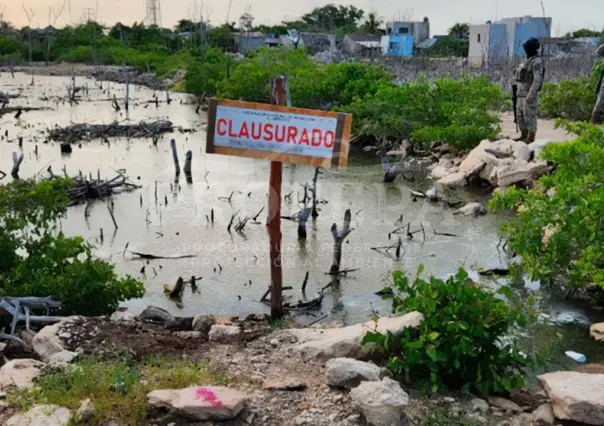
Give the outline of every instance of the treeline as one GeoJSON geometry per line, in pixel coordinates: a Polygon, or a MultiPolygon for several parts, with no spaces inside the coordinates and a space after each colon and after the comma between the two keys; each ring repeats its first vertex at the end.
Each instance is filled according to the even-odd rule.
{"type": "Polygon", "coordinates": [[[420,79],[410,84],[398,85],[382,66],[355,62],[332,63],[328,65],[316,64],[301,50],[262,50],[242,60],[237,60],[217,49],[207,49],[201,57],[193,59],[187,69],[184,88],[187,92],[222,98],[239,99],[257,102],[268,102],[270,78],[277,75],[288,75],[292,106],[349,112],[354,114],[354,132],[358,135],[393,141],[408,139],[418,143],[428,145],[435,141],[446,142],[461,148],[473,147],[483,139],[495,137],[499,130],[499,122],[495,112],[507,103],[500,87],[491,83],[487,77],[461,80],[444,79],[428,82],[420,79]]]}

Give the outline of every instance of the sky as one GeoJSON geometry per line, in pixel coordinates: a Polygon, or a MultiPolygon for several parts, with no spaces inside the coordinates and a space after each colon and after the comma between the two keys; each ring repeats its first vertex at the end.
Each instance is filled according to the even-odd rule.
{"type": "MultiPolygon", "coordinates": [[[[431,23],[431,34],[444,34],[456,21],[480,24],[490,20],[526,15],[543,16],[540,0],[375,0],[371,1],[281,0],[232,0],[229,13],[229,0],[160,0],[162,26],[171,27],[181,18],[199,20],[200,11],[204,11],[204,18],[215,24],[223,24],[229,15],[229,21],[236,21],[240,15],[249,10],[255,18],[254,23],[278,24],[283,20],[292,20],[309,11],[314,7],[329,4],[352,4],[368,12],[375,11],[383,19],[421,20],[427,16],[431,23]]],[[[60,27],[70,23],[78,24],[87,16],[98,17],[98,21],[110,26],[119,21],[127,25],[145,20],[147,0],[66,0],[66,5],[55,25],[60,27]]],[[[570,31],[581,28],[604,29],[604,0],[543,0],[546,15],[553,18],[552,36],[561,36],[570,31]]],[[[43,27],[49,24],[49,9],[53,10],[55,14],[60,10],[64,0],[0,0],[0,11],[5,19],[19,27],[29,24],[23,5],[33,11],[32,27],[43,27]]],[[[50,23],[54,24],[52,17],[50,23]]]]}

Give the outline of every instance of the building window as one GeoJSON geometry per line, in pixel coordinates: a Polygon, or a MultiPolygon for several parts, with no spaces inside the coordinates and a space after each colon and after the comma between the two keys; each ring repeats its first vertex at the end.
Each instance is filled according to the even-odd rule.
{"type": "Polygon", "coordinates": [[[480,43],[481,43],[481,36],[479,33],[477,36],[477,42],[480,43]]]}
{"type": "Polygon", "coordinates": [[[399,28],[399,34],[408,34],[409,32],[409,28],[405,27],[401,27],[403,28],[399,28]]]}

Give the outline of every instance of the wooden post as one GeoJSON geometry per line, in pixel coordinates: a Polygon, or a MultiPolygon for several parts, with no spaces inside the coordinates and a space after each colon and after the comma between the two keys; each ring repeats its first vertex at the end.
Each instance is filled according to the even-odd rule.
{"type": "Polygon", "coordinates": [[[179,175],[181,170],[180,168],[177,151],[176,143],[175,139],[171,139],[171,146],[173,157],[175,169],[175,173],[177,176],[179,175]]]}
{"type": "Polygon", "coordinates": [[[18,154],[16,153],[18,152],[13,152],[12,156],[13,158],[13,167],[11,172],[11,176],[15,179],[19,179],[19,172],[20,166],[24,158],[24,153],[22,152],[18,154]]]}
{"type": "MultiPolygon", "coordinates": [[[[269,201],[267,226],[270,242],[271,299],[271,315],[273,320],[283,317],[282,294],[282,278],[281,247],[281,196],[282,174],[282,162],[272,161],[270,171],[269,201]]],[[[276,105],[284,105],[286,101],[286,78],[283,76],[272,79],[271,84],[271,104],[276,105]]]]}

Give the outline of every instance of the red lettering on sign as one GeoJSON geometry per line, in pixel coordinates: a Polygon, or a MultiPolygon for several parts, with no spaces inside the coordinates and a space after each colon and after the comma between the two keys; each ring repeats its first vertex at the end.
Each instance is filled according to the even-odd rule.
{"type": "Polygon", "coordinates": [[[322,134],[321,130],[317,129],[313,129],[312,134],[312,139],[311,143],[313,147],[320,147],[322,143],[322,134]]]}
{"type": "Polygon", "coordinates": [[[225,131],[227,130],[221,130],[221,124],[226,126],[227,122],[225,119],[219,119],[217,123],[217,132],[219,136],[225,136],[227,132],[225,131]]]}
{"type": "Polygon", "coordinates": [[[286,126],[281,126],[281,127],[283,131],[281,136],[279,136],[279,125],[276,125],[275,134],[274,136],[276,141],[281,143],[285,141],[286,131],[286,126]]]}
{"type": "Polygon", "coordinates": [[[308,146],[309,146],[310,142],[309,140],[308,133],[307,128],[303,129],[302,133],[300,137],[299,144],[304,144],[308,146]]]}
{"type": "Polygon", "coordinates": [[[249,131],[248,129],[247,122],[244,121],[241,127],[239,134],[239,138],[245,137],[249,139],[249,131]]]}
{"type": "Polygon", "coordinates": [[[288,126],[287,143],[292,143],[296,144],[296,138],[298,133],[298,129],[296,127],[290,126],[289,128],[288,126]]]}
{"type": "Polygon", "coordinates": [[[273,124],[266,124],[265,123],[264,128],[265,135],[263,139],[268,142],[270,142],[273,138],[273,124]]]}
{"type": "Polygon", "coordinates": [[[335,135],[333,131],[327,131],[325,134],[324,140],[323,142],[326,148],[332,148],[334,144],[335,139],[335,135]]]}
{"type": "Polygon", "coordinates": [[[261,139],[262,129],[263,126],[262,123],[256,123],[252,122],[251,131],[251,135],[254,140],[259,140],[261,139]],[[257,128],[257,133],[256,131],[257,128]]]}
{"type": "Polygon", "coordinates": [[[232,121],[229,120],[228,125],[228,129],[229,137],[233,138],[237,138],[239,134],[233,133],[232,128],[232,121]]]}

